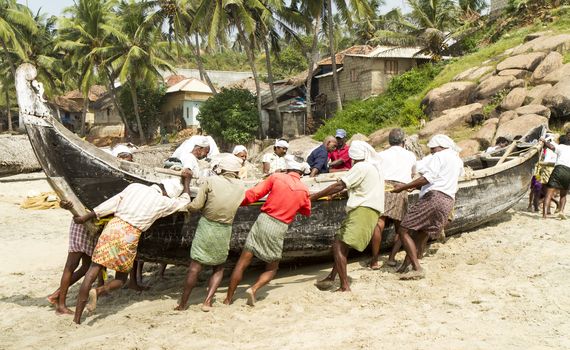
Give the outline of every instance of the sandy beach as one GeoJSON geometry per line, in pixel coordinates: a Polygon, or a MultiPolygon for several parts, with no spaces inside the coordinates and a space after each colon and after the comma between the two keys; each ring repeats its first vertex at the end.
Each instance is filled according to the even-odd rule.
{"type": "MultiPolygon", "coordinates": [[[[418,281],[400,281],[392,268],[372,271],[364,267],[366,257],[354,258],[349,265],[349,274],[352,279],[352,293],[321,292],[314,287],[315,280],[327,274],[330,265],[283,266],[274,281],[260,292],[258,304],[253,308],[246,305],[244,292],[260,270],[250,269],[236,294],[237,300],[229,307],[221,304],[226,291],[228,271],[220,289],[212,313],[202,313],[199,307],[205,295],[204,281],[196,288],[190,300],[191,307],[185,312],[174,311],[187,268],[168,266],[165,281],[158,278],[156,264],[145,265],[145,281],[152,286],[150,290],[139,294],[129,290],[122,290],[109,297],[101,298],[95,315],[87,318],[77,327],[69,316],[56,316],[45,297],[58,287],[61,271],[67,254],[69,213],[61,209],[41,210],[25,210],[18,207],[29,191],[49,191],[49,185],[34,174],[5,178],[0,183],[0,349],[173,349],[177,348],[248,349],[264,348],[311,349],[427,348],[444,349],[515,349],[570,348],[570,248],[570,233],[568,221],[541,219],[538,214],[527,212],[524,201],[495,221],[479,229],[449,238],[446,243],[433,243],[423,261],[428,278],[418,281]]],[[[79,285],[70,288],[68,305],[73,308],[79,285]]]]}

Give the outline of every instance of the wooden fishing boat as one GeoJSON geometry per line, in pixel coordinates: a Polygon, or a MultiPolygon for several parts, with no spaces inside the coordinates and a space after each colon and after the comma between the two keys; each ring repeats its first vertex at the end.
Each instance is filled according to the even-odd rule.
{"type": "MultiPolygon", "coordinates": [[[[157,169],[119,160],[77,137],[56,121],[34,87],[35,69],[32,65],[23,65],[18,68],[16,79],[19,106],[31,144],[42,167],[54,189],[63,197],[74,202],[79,211],[84,208],[92,208],[120,191],[129,184],[135,182],[146,184],[158,183],[162,178],[172,176],[157,169]]],[[[477,156],[465,159],[466,175],[460,179],[459,188],[456,198],[454,219],[446,229],[448,235],[472,229],[494,219],[516,204],[527,192],[539,152],[536,142],[543,132],[543,128],[536,128],[521,141],[511,146],[505,154],[494,154],[490,156],[477,156]]],[[[291,225],[284,241],[284,259],[303,259],[329,256],[331,242],[345,214],[346,199],[341,199],[314,201],[312,215],[307,218],[299,216],[291,225]]],[[[188,263],[190,247],[199,215],[180,212],[159,220],[143,235],[139,247],[139,257],[146,261],[174,263],[188,263]]],[[[249,230],[259,213],[260,203],[239,209],[235,219],[230,249],[232,256],[240,252],[249,230]]],[[[339,173],[303,179],[313,193],[336,181],[339,173]]],[[[386,248],[393,243],[393,228],[388,226],[383,244],[386,248]]],[[[410,201],[414,203],[418,195],[417,191],[410,194],[410,201]]]]}

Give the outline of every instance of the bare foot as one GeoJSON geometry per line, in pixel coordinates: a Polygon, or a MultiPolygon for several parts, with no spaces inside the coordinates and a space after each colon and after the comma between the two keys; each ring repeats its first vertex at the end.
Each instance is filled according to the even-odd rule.
{"type": "Polygon", "coordinates": [[[151,289],[149,288],[151,287],[144,285],[139,285],[139,284],[135,282],[131,282],[130,283],[131,279],[128,284],[127,288],[135,291],[140,292],[151,289]]]}
{"type": "Polygon", "coordinates": [[[59,293],[55,293],[53,294],[48,296],[46,299],[51,305],[57,305],[58,301],[59,293]]]}
{"type": "Polygon", "coordinates": [[[400,279],[403,280],[417,280],[425,278],[425,270],[423,269],[419,269],[421,270],[413,270],[400,276],[400,279]]]}
{"type": "Polygon", "coordinates": [[[245,291],[247,298],[247,305],[254,306],[255,306],[256,301],[255,294],[252,289],[253,288],[249,288],[245,291]]]}
{"type": "Polygon", "coordinates": [[[375,259],[371,261],[369,265],[369,268],[373,270],[379,270],[380,268],[378,261],[378,260],[375,259]]]}
{"type": "Polygon", "coordinates": [[[559,213],[558,218],[560,218],[562,220],[567,220],[567,218],[565,214],[561,213],[559,213]]]}
{"type": "Polygon", "coordinates": [[[319,290],[323,290],[324,291],[329,289],[333,287],[334,282],[335,281],[329,278],[325,278],[325,279],[319,281],[315,283],[315,285],[319,290]]]}
{"type": "Polygon", "coordinates": [[[397,270],[398,273],[405,273],[408,269],[409,264],[403,263],[402,264],[397,270]]]}
{"type": "Polygon", "coordinates": [[[201,311],[205,312],[209,312],[214,308],[211,305],[203,304],[201,307],[201,311]]]}
{"type": "Polygon", "coordinates": [[[179,305],[173,309],[176,311],[183,311],[187,309],[187,306],[185,305],[179,305]]]}
{"type": "Polygon", "coordinates": [[[90,313],[94,312],[96,308],[97,304],[97,293],[96,289],[91,289],[89,292],[89,299],[86,306],[86,311],[88,311],[90,313]]]}
{"type": "Polygon", "coordinates": [[[232,300],[231,300],[227,298],[223,301],[224,306],[225,305],[230,305],[232,304],[232,300]]]}
{"type": "Polygon", "coordinates": [[[351,291],[350,287],[343,288],[341,287],[336,290],[334,291],[337,292],[351,292],[351,291]]]}
{"type": "Polygon", "coordinates": [[[70,309],[64,305],[62,306],[57,306],[55,312],[58,315],[71,315],[75,313],[70,309]]]}

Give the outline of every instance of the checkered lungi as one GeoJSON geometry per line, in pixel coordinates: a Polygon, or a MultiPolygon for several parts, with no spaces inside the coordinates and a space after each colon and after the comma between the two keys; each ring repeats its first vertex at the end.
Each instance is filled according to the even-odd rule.
{"type": "MultiPolygon", "coordinates": [[[[402,221],[406,213],[408,205],[408,191],[403,191],[399,193],[394,193],[389,191],[385,192],[384,213],[380,216],[387,217],[393,220],[402,221]]],[[[397,184],[403,184],[400,182],[388,180],[387,179],[386,184],[394,185],[397,184]]]]}
{"type": "Polygon", "coordinates": [[[95,245],[96,241],[96,237],[92,236],[89,236],[83,224],[77,224],[72,220],[70,225],[69,234],[69,252],[79,252],[84,253],[90,256],[92,255],[95,245]]]}
{"type": "Polygon", "coordinates": [[[440,233],[446,226],[454,205],[454,199],[440,191],[431,190],[421,198],[409,209],[401,223],[401,227],[411,230],[418,231],[422,231],[428,234],[431,239],[435,239],[439,237],[440,233]]]}

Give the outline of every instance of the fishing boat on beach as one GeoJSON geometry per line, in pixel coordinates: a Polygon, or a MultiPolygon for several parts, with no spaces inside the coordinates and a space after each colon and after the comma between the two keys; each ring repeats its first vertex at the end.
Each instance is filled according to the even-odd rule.
{"type": "MultiPolygon", "coordinates": [[[[160,169],[120,160],[81,139],[58,122],[38,92],[35,68],[29,64],[23,64],[17,69],[16,82],[18,102],[27,133],[36,156],[50,183],[61,198],[71,200],[79,214],[87,208],[92,208],[119,192],[131,183],[154,184],[165,178],[178,176],[160,169]]],[[[454,219],[445,230],[447,235],[467,231],[491,221],[511,208],[527,193],[534,167],[538,161],[540,147],[537,142],[546,127],[539,127],[529,132],[525,137],[498,153],[479,155],[464,159],[467,173],[460,180],[455,206],[454,219]]],[[[329,256],[331,242],[345,215],[346,197],[313,202],[313,211],[311,217],[298,217],[291,225],[285,238],[283,255],[285,260],[316,258],[329,256]]],[[[179,212],[155,222],[141,238],[138,255],[140,259],[146,261],[188,264],[190,259],[189,251],[199,215],[179,212]]],[[[259,213],[261,203],[239,208],[234,222],[230,250],[231,254],[238,254],[243,246],[248,232],[259,213]]],[[[331,173],[312,178],[302,178],[312,192],[317,192],[338,179],[340,173],[331,173]]],[[[383,247],[387,248],[392,244],[394,235],[393,228],[387,227],[383,247]]],[[[418,191],[409,194],[411,203],[417,200],[418,191]]],[[[250,181],[247,186],[252,186],[258,181],[250,181]]],[[[195,182],[193,190],[197,189],[195,182]]]]}

